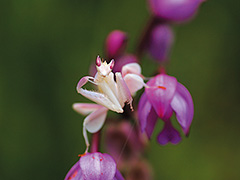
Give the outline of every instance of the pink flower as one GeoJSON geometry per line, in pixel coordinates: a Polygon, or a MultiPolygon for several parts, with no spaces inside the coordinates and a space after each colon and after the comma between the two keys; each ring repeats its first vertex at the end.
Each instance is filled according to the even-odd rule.
{"type": "Polygon", "coordinates": [[[163,24],[158,24],[160,25],[155,26],[152,28],[146,45],[146,49],[154,60],[158,62],[163,62],[168,60],[169,53],[173,43],[174,37],[171,27],[167,25],[163,24]]]}
{"type": "Polygon", "coordinates": [[[122,67],[127,64],[131,63],[135,63],[139,61],[138,60],[136,56],[132,54],[130,54],[126,52],[126,48],[128,40],[127,33],[124,32],[120,30],[115,30],[111,32],[110,32],[106,39],[105,46],[105,52],[108,60],[109,59],[113,59],[115,60],[115,64],[113,70],[113,72],[121,72],[122,67]]]}
{"type": "Polygon", "coordinates": [[[169,76],[165,74],[159,74],[153,78],[148,81],[147,86],[145,86],[145,91],[141,97],[140,102],[139,100],[138,115],[142,132],[146,132],[147,136],[150,138],[151,136],[158,118],[158,117],[162,119],[165,124],[163,129],[158,136],[158,141],[162,146],[169,142],[176,144],[181,140],[179,132],[173,127],[171,123],[170,118],[175,111],[177,120],[181,126],[182,130],[186,136],[189,132],[189,129],[193,118],[194,110],[192,98],[189,92],[183,85],[179,83],[175,77],[169,76]]]}
{"type": "Polygon", "coordinates": [[[73,166],[69,171],[66,176],[64,180],[124,180],[124,179],[119,171],[117,170],[115,161],[113,159],[110,155],[97,152],[93,153],[88,153],[80,158],[80,160],[75,164],[73,166]]]}
{"type": "Polygon", "coordinates": [[[124,32],[119,30],[115,30],[110,33],[109,34],[106,40],[106,54],[109,60],[110,59],[117,57],[125,51],[127,43],[127,34],[124,32]]]}

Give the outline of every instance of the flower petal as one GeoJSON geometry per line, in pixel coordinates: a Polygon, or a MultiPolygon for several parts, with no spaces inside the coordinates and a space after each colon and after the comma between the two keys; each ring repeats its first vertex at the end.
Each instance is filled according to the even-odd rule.
{"type": "Polygon", "coordinates": [[[189,92],[182,84],[178,83],[177,85],[177,89],[172,101],[171,104],[172,109],[175,111],[176,115],[176,117],[182,128],[184,133],[185,133],[186,136],[189,132],[189,129],[193,118],[194,112],[194,107],[192,98],[190,93],[189,92]]]}
{"type": "Polygon", "coordinates": [[[96,153],[88,153],[84,156],[80,158],[80,167],[82,171],[82,173],[83,179],[92,180],[113,180],[114,177],[116,173],[116,164],[112,157],[107,154],[102,154],[98,152],[94,152],[96,153]]]}
{"type": "Polygon", "coordinates": [[[121,70],[123,78],[125,75],[131,73],[129,74],[134,74],[142,76],[141,75],[141,68],[139,64],[137,63],[131,63],[127,64],[122,67],[122,72],[121,70]]]}
{"type": "Polygon", "coordinates": [[[155,60],[159,62],[163,62],[167,60],[168,60],[168,58],[169,52],[172,46],[173,40],[173,33],[171,28],[167,25],[162,25],[162,24],[153,28],[151,33],[150,36],[148,44],[148,50],[150,54],[154,59],[155,60]]]}
{"type": "Polygon", "coordinates": [[[139,101],[138,108],[138,116],[140,127],[142,132],[144,132],[147,124],[147,118],[150,111],[152,107],[152,106],[148,100],[145,92],[144,92],[141,97],[139,101]]]}
{"type": "Polygon", "coordinates": [[[151,136],[153,131],[158,117],[154,109],[148,100],[146,93],[143,93],[140,99],[138,109],[138,116],[139,122],[141,129],[142,132],[146,131],[146,133],[149,139],[151,136]]]}
{"type": "Polygon", "coordinates": [[[179,132],[173,127],[170,121],[170,120],[166,122],[165,122],[163,130],[160,132],[157,138],[158,141],[160,145],[165,145],[170,142],[173,144],[177,144],[181,141],[181,137],[179,132]]]}
{"type": "Polygon", "coordinates": [[[149,113],[147,121],[149,123],[147,123],[145,131],[149,139],[151,138],[152,134],[156,124],[158,116],[157,115],[154,109],[155,108],[151,108],[150,113],[149,113]]]}
{"type": "Polygon", "coordinates": [[[170,105],[167,109],[165,114],[164,117],[161,118],[162,120],[166,122],[167,121],[170,119],[173,113],[172,107],[170,105]]]}
{"type": "Polygon", "coordinates": [[[83,115],[86,115],[100,108],[101,107],[102,107],[101,105],[88,103],[74,103],[73,105],[73,109],[77,112],[83,115]]]}
{"type": "Polygon", "coordinates": [[[117,170],[115,176],[113,180],[124,180],[123,176],[122,175],[119,171],[120,170],[117,170]]]}
{"type": "Polygon", "coordinates": [[[172,100],[176,90],[177,82],[176,78],[174,77],[163,74],[160,74],[151,79],[147,84],[150,87],[146,87],[145,90],[148,99],[154,108],[156,112],[160,118],[163,118],[172,100]]]}
{"type": "Polygon", "coordinates": [[[81,174],[80,166],[79,161],[78,162],[74,164],[70,170],[68,172],[64,179],[65,180],[80,180],[81,174]]]}
{"type": "Polygon", "coordinates": [[[129,88],[131,95],[135,95],[136,92],[142,88],[145,84],[142,78],[139,76],[135,74],[128,74],[124,77],[124,81],[126,82],[128,88],[129,88]]]}

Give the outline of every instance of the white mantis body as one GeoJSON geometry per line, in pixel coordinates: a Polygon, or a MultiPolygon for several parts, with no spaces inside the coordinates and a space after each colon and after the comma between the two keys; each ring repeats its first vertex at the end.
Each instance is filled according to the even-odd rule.
{"type": "Polygon", "coordinates": [[[120,72],[115,73],[116,83],[114,79],[114,74],[112,71],[114,64],[114,59],[108,65],[105,60],[105,62],[101,62],[101,58],[97,57],[96,62],[97,73],[96,73],[95,77],[86,76],[81,78],[77,86],[77,90],[80,94],[93,101],[98,104],[81,103],[77,103],[73,104],[73,108],[79,113],[83,115],[89,115],[84,119],[83,126],[83,133],[85,141],[87,147],[86,152],[88,151],[89,143],[87,135],[87,130],[91,133],[95,133],[101,128],[105,121],[108,109],[114,111],[118,113],[123,113],[123,108],[125,103],[130,104],[130,108],[132,109],[132,98],[131,94],[133,94],[143,86],[144,84],[142,77],[140,77],[141,73],[141,69],[139,65],[135,63],[130,64],[125,66],[122,70],[122,74],[120,72]],[[89,82],[97,86],[98,91],[91,91],[81,88],[88,82],[89,82]],[[121,75],[124,74],[124,79],[121,75]]]}

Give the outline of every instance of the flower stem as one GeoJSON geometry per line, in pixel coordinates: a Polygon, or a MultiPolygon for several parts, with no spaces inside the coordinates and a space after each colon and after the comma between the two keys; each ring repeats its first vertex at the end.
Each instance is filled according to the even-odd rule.
{"type": "Polygon", "coordinates": [[[158,73],[162,74],[166,74],[166,68],[163,66],[159,66],[158,71],[158,73]]]}
{"type": "Polygon", "coordinates": [[[90,148],[91,153],[98,152],[99,150],[100,144],[101,134],[101,130],[99,130],[99,131],[93,134],[92,136],[91,149],[90,148]]]}

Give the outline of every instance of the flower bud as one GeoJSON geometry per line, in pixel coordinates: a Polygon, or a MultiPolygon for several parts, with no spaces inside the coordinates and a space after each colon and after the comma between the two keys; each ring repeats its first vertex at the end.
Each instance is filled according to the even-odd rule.
{"type": "Polygon", "coordinates": [[[118,30],[113,30],[108,36],[106,40],[106,55],[108,59],[111,59],[116,57],[122,54],[125,50],[125,48],[127,44],[127,34],[122,31],[118,30]]]}
{"type": "Polygon", "coordinates": [[[168,60],[168,56],[173,43],[174,36],[171,28],[167,25],[158,25],[154,27],[153,28],[149,34],[149,38],[147,44],[147,51],[149,52],[150,56],[154,58],[154,60],[158,61],[159,62],[163,62],[167,60],[168,60]]]}
{"type": "Polygon", "coordinates": [[[193,17],[193,16],[196,12],[199,6],[204,0],[148,0],[149,2],[150,8],[153,13],[153,14],[162,19],[170,21],[179,22],[188,20],[193,17]]]}

